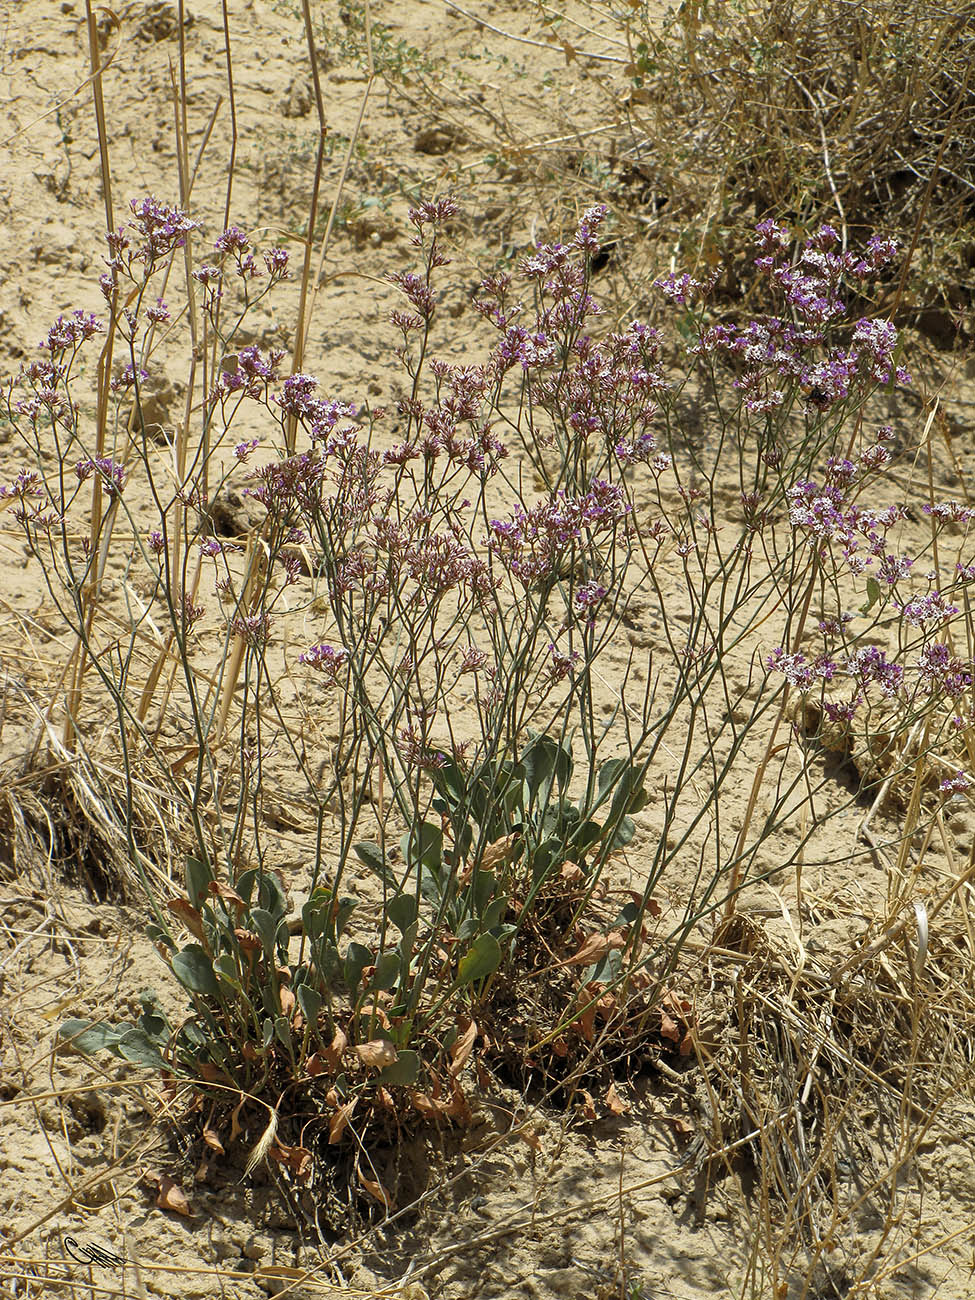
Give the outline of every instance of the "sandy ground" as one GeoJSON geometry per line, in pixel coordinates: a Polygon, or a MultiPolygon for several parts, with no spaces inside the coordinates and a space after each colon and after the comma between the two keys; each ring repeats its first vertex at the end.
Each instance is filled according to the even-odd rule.
{"type": "MultiPolygon", "coordinates": [[[[25,1280],[28,1271],[74,1281],[73,1294],[224,1296],[364,1294],[423,1269],[394,1293],[408,1298],[740,1295],[759,1227],[742,1212],[742,1170],[710,1178],[688,1143],[707,1108],[691,1065],[657,1035],[656,1063],[627,1086],[625,1115],[537,1112],[531,1142],[503,1141],[503,1114],[520,1103],[514,1090],[487,1098],[474,1129],[455,1140],[410,1139],[391,1158],[390,1176],[412,1183],[435,1155],[443,1191],[392,1226],[375,1221],[333,1242],[309,1231],[306,1205],[261,1170],[243,1179],[241,1158],[203,1160],[183,1129],[159,1123],[164,1102],[140,1075],[50,1050],[63,1017],[133,1011],[148,984],[176,1018],[182,1003],[142,931],[139,902],[98,901],[83,882],[58,880],[56,892],[16,861],[0,873],[4,945],[0,959],[0,1233],[0,1288],[4,1297],[68,1294],[60,1285],[25,1280]],[[67,1238],[127,1256],[139,1270],[73,1260],[67,1238]],[[161,1175],[184,1189],[188,1214],[158,1203],[161,1175]],[[328,1255],[339,1262],[302,1281],[328,1255]]],[[[566,209],[539,207],[541,143],[605,127],[627,88],[618,54],[604,34],[568,27],[551,42],[527,5],[477,4],[482,24],[433,0],[374,4],[390,38],[376,53],[401,91],[375,83],[367,102],[313,316],[304,366],[343,400],[393,401],[400,390],[389,311],[398,301],[385,276],[410,264],[404,183],[457,192],[466,209],[442,314],[442,350],[461,358],[479,343],[478,324],[459,312],[485,269],[537,235],[557,234],[566,209]],[[492,152],[508,157],[506,176],[484,162],[492,152]],[[426,81],[443,87],[439,101],[422,89],[426,81]]],[[[97,311],[105,216],[89,91],[83,4],[11,4],[2,28],[4,166],[0,180],[0,365],[14,373],[57,314],[80,307],[97,311]]],[[[961,1088],[891,1179],[904,1185],[895,1226],[885,1231],[887,1186],[881,1184],[844,1223],[843,1265],[823,1273],[810,1295],[967,1296],[975,1239],[975,1105],[961,1088]],[[924,1246],[932,1251],[867,1292],[848,1290],[859,1260],[904,1258],[924,1246]]],[[[287,5],[252,0],[229,8],[239,130],[230,219],[283,243],[305,221],[318,134],[300,17],[287,5]]],[[[116,213],[145,192],[176,200],[172,75],[178,53],[175,5],[138,2],[119,10],[120,28],[103,19],[104,49],[114,55],[104,82],[116,213]]],[[[1,736],[8,799],[14,799],[38,720],[27,701],[49,699],[68,639],[15,529],[3,532],[0,595],[5,696],[1,736]]],[[[831,868],[847,854],[855,813],[829,818],[849,798],[840,771],[816,807],[824,828],[811,853],[804,948],[827,967],[882,912],[886,884],[876,866],[831,868]]],[[[189,206],[213,233],[222,228],[231,140],[220,5],[192,0],[185,29],[190,158],[202,149],[189,206]]],[[[352,16],[326,3],[320,64],[330,140],[323,203],[326,213],[367,89],[352,16]]],[[[301,897],[313,828],[295,811],[282,765],[271,856],[301,897]]],[[[796,885],[788,880],[749,899],[762,942],[788,951],[796,885]]],[[[601,706],[613,701],[613,678],[634,648],[653,646],[658,611],[650,600],[633,609],[629,637],[608,653],[601,706]]],[[[282,291],[248,326],[263,347],[293,342],[294,287],[282,291]]],[[[688,994],[704,992],[720,1038],[734,975],[708,968],[689,977],[688,994]]],[[[661,826],[651,804],[620,872],[637,887],[661,826]]],[[[859,1128],[863,1162],[883,1162],[899,1138],[889,1114],[859,1128]]],[[[952,372],[941,396],[959,431],[971,430],[970,386],[952,372]]],[[[758,735],[725,811],[739,818],[764,739],[758,735]]],[[[7,424],[0,426],[0,480],[11,480],[24,460],[7,424]]],[[[180,418],[177,372],[159,378],[159,420],[180,418]]],[[[578,168],[578,209],[599,198],[605,174],[578,168]]],[[[968,856],[973,822],[962,810],[949,823],[954,853],[968,856]]],[[[642,270],[667,256],[649,247],[629,250],[641,294],[650,300],[642,270]]],[[[665,884],[662,907],[679,911],[693,863],[665,884]]],[[[633,310],[633,275],[606,285],[609,295],[633,310]]],[[[748,645],[728,676],[748,692],[748,645]]],[[[963,472],[972,462],[970,431],[953,443],[963,472]]],[[[890,411],[909,435],[918,417],[908,403],[890,411]]],[[[678,618],[687,594],[675,577],[666,593],[678,618]]],[[[721,485],[730,510],[738,487],[721,485]]]]}

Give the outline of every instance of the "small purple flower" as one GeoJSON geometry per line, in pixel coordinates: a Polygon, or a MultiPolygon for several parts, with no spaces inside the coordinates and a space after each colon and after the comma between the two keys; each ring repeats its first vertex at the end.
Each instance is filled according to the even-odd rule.
{"type": "Polygon", "coordinates": [[[975,783],[960,769],[954,776],[947,778],[940,783],[939,790],[942,794],[949,798],[962,795],[968,792],[975,783]]]}
{"type": "Polygon", "coordinates": [[[222,278],[222,271],[216,266],[205,264],[192,272],[192,278],[207,289],[212,289],[219,285],[222,278]]]}
{"type": "Polygon", "coordinates": [[[22,502],[28,497],[39,497],[43,495],[40,485],[41,481],[39,473],[32,469],[22,469],[11,483],[0,487],[0,501],[17,499],[22,502]]]}
{"type": "Polygon", "coordinates": [[[593,580],[586,583],[577,588],[574,594],[574,602],[577,612],[586,616],[588,622],[591,626],[595,620],[595,609],[601,603],[608,593],[608,588],[593,580]]]}
{"type": "Polygon", "coordinates": [[[157,530],[151,530],[148,535],[147,540],[147,544],[150,551],[153,555],[159,556],[165,551],[165,540],[161,531],[157,530]]]}
{"type": "Polygon", "coordinates": [[[146,308],[146,316],[153,324],[161,324],[170,321],[171,317],[167,305],[162,298],[157,298],[155,305],[151,305],[146,308]]]}
{"type": "Polygon", "coordinates": [[[265,251],[262,256],[268,272],[273,280],[278,281],[289,277],[290,273],[288,268],[289,258],[288,250],[276,247],[265,251]]]}
{"type": "Polygon", "coordinates": [[[124,481],[124,467],[107,456],[100,458],[87,458],[78,461],[75,466],[75,471],[79,482],[84,482],[94,473],[98,473],[107,492],[111,496],[115,496],[121,493],[124,481]]]}
{"type": "Polygon", "coordinates": [[[251,439],[237,444],[234,449],[234,454],[238,462],[246,462],[252,452],[256,450],[259,445],[259,439],[251,439]]]}
{"type": "Polygon", "coordinates": [[[460,673],[477,672],[487,663],[487,653],[469,644],[463,652],[459,669],[460,673]]]}
{"type": "Polygon", "coordinates": [[[215,250],[222,253],[243,253],[249,248],[249,240],[247,235],[240,227],[233,225],[224,230],[216,239],[214,245],[215,250]]]}
{"type": "Polygon", "coordinates": [[[955,500],[949,500],[935,504],[925,504],[922,508],[923,512],[937,519],[943,523],[956,523],[967,524],[975,518],[975,511],[955,500]]]}
{"type": "Polygon", "coordinates": [[[563,681],[573,672],[575,665],[580,661],[581,655],[576,651],[572,651],[566,654],[558,650],[554,644],[549,644],[550,660],[547,672],[548,681],[554,685],[563,681]]]}
{"type": "Polygon", "coordinates": [[[86,313],[79,309],[70,317],[59,316],[57,320],[51,327],[39,346],[53,354],[76,348],[99,332],[104,332],[104,327],[92,313],[86,313]]]}
{"type": "MultiPolygon", "coordinates": [[[[199,223],[191,219],[186,212],[176,206],[170,207],[161,203],[151,194],[132,201],[130,207],[143,243],[134,254],[134,260],[141,260],[150,271],[156,262],[184,245],[188,234],[199,227],[199,223]]],[[[112,257],[110,265],[121,270],[122,265],[121,254],[128,246],[129,242],[122,228],[116,232],[111,232],[108,237],[112,257]]]]}
{"type": "Polygon", "coordinates": [[[903,617],[914,627],[921,627],[930,622],[942,622],[958,612],[958,607],[951,604],[936,590],[922,597],[918,597],[904,605],[900,606],[903,617]]]}
{"type": "Polygon", "coordinates": [[[863,698],[860,694],[856,694],[851,700],[844,702],[824,702],[823,707],[825,713],[829,720],[835,723],[849,724],[853,720],[863,698]]]}
{"type": "Polygon", "coordinates": [[[845,665],[845,671],[865,692],[870,684],[876,682],[880,688],[883,697],[889,699],[893,698],[902,684],[904,677],[904,670],[901,665],[887,660],[885,653],[876,646],[861,648],[848,658],[845,665]]]}
{"type": "Polygon", "coordinates": [[[401,729],[397,738],[397,748],[404,763],[408,767],[420,770],[437,770],[444,767],[447,760],[445,755],[426,744],[412,726],[401,729]]]}
{"type": "Polygon", "coordinates": [[[421,231],[426,224],[440,225],[457,215],[459,207],[453,196],[447,195],[438,200],[423,202],[416,207],[409,209],[408,215],[409,221],[421,231]]]}
{"type": "Polygon", "coordinates": [[[148,373],[142,366],[136,367],[131,363],[127,363],[111,381],[110,385],[111,391],[117,393],[134,386],[145,382],[148,378],[148,373]]]}
{"type": "Polygon", "coordinates": [[[787,653],[783,647],[778,647],[766,658],[766,665],[769,670],[782,672],[788,682],[802,692],[811,689],[817,681],[829,682],[835,676],[837,669],[835,662],[822,655],[811,663],[803,653],[787,653]]]}
{"type": "Polygon", "coordinates": [[[232,630],[249,646],[255,649],[260,649],[264,647],[269,639],[271,622],[270,616],[266,610],[254,615],[237,615],[231,621],[232,630]]]}
{"type": "Polygon", "coordinates": [[[340,674],[349,662],[349,651],[344,648],[337,648],[321,643],[312,646],[298,656],[298,662],[317,671],[324,676],[327,685],[331,686],[337,683],[340,674]]]}

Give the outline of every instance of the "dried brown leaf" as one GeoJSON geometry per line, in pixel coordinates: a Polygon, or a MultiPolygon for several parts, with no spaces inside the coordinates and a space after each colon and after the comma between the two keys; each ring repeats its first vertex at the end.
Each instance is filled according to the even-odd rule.
{"type": "Polygon", "coordinates": [[[210,1127],[205,1127],[202,1134],[204,1142],[212,1149],[221,1155],[225,1154],[225,1149],[216,1130],[210,1127]]]}
{"type": "Polygon", "coordinates": [[[383,1068],[394,1063],[398,1059],[398,1055],[391,1042],[384,1039],[377,1039],[355,1046],[352,1050],[359,1059],[361,1063],[371,1068],[383,1068]]]}
{"type": "Polygon", "coordinates": [[[480,867],[481,871],[493,871],[506,860],[519,837],[517,831],[501,838],[486,846],[481,858],[480,867]]]}
{"type": "Polygon", "coordinates": [[[307,1149],[299,1145],[293,1146],[286,1146],[275,1142],[269,1149],[268,1155],[278,1163],[287,1167],[300,1180],[304,1180],[310,1175],[312,1167],[312,1153],[307,1149]]]}
{"type": "Polygon", "coordinates": [[[331,1045],[321,1054],[324,1058],[333,1073],[338,1071],[342,1057],[348,1045],[348,1038],[341,1028],[336,1028],[331,1045]]]}
{"type": "Polygon", "coordinates": [[[239,911],[245,909],[247,905],[244,899],[232,888],[217,881],[210,881],[208,887],[209,893],[218,897],[224,902],[233,904],[239,911]]]}
{"type": "Polygon", "coordinates": [[[589,1092],[585,1090],[580,1090],[580,1094],[581,1100],[579,1106],[579,1112],[582,1118],[591,1121],[595,1121],[598,1117],[593,1098],[589,1092]]]}
{"type": "Polygon", "coordinates": [[[626,1113],[629,1108],[628,1104],[621,1099],[614,1083],[610,1083],[609,1087],[605,1096],[605,1102],[611,1112],[614,1116],[620,1116],[626,1113]]]}
{"type": "Polygon", "coordinates": [[[194,1212],[186,1195],[175,1181],[167,1175],[161,1173],[158,1177],[158,1190],[155,1204],[158,1207],[190,1218],[194,1217],[194,1212]]]}
{"type": "Polygon", "coordinates": [[[464,1068],[471,1055],[477,1034],[477,1024],[472,1020],[455,1041],[450,1051],[452,1060],[448,1072],[451,1078],[456,1079],[464,1068]]]}
{"type": "Polygon", "coordinates": [[[166,900],[166,906],[169,911],[180,920],[185,927],[201,944],[205,944],[201,913],[198,909],[194,908],[187,899],[178,897],[166,900]]]}
{"type": "Polygon", "coordinates": [[[389,1211],[393,1208],[394,1203],[392,1198],[380,1182],[368,1178],[364,1175],[357,1161],[356,1168],[358,1180],[366,1192],[381,1204],[389,1211]]]}

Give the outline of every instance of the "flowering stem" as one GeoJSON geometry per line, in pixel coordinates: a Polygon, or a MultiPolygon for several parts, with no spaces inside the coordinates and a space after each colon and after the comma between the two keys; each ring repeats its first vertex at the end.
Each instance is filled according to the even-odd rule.
{"type": "MultiPolygon", "coordinates": [[[[740,886],[741,866],[747,836],[768,765],[777,750],[776,744],[777,734],[787,710],[792,683],[786,680],[780,705],[765,752],[756,772],[751,789],[742,825],[737,838],[732,858],[731,879],[724,914],[726,919],[735,914],[737,896],[740,886]]],[[[816,588],[820,568],[818,553],[814,551],[811,563],[812,568],[793,642],[793,653],[798,653],[813,594],[816,588]]]]}

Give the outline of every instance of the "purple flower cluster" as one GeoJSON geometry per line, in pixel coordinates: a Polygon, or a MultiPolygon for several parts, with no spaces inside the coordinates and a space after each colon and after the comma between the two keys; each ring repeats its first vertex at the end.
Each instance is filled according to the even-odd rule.
{"type": "Polygon", "coordinates": [[[93,313],[87,313],[79,309],[69,317],[59,316],[38,346],[54,355],[76,348],[96,334],[104,332],[104,327],[93,313]]]}
{"type": "Polygon", "coordinates": [[[803,653],[787,653],[783,647],[778,647],[765,659],[768,670],[781,672],[789,684],[802,691],[810,690],[817,682],[830,682],[837,673],[837,664],[826,656],[819,656],[815,661],[809,661],[803,653]]]}
{"type": "Polygon", "coordinates": [[[576,665],[582,659],[578,651],[571,651],[566,653],[559,650],[554,644],[549,644],[550,661],[547,668],[546,678],[550,684],[556,684],[563,681],[572,674],[576,665]]]}
{"type": "Polygon", "coordinates": [[[124,466],[108,457],[82,459],[75,464],[75,471],[79,482],[85,482],[94,472],[100,476],[102,483],[109,495],[115,496],[121,493],[124,482],[124,466]]]}
{"type": "MultiPolygon", "coordinates": [[[[910,383],[910,375],[894,363],[898,335],[891,321],[862,319],[854,323],[849,347],[829,348],[826,330],[847,311],[842,295],[844,279],[860,281],[876,273],[897,251],[891,242],[872,238],[863,257],[836,250],[840,238],[832,227],[824,226],[807,240],[795,264],[788,260],[789,241],[785,230],[768,220],[756,228],[761,254],[755,263],[784,295],[789,315],[754,320],[742,326],[720,324],[705,329],[692,351],[702,356],[725,352],[738,359],[744,371],[734,380],[750,412],[763,413],[784,405],[789,388],[800,386],[810,406],[823,411],[871,383],[910,383]]],[[[683,283],[672,277],[676,297],[683,283]]]]}
{"type": "Polygon", "coordinates": [[[134,365],[130,362],[123,366],[117,375],[112,378],[110,386],[112,392],[117,393],[145,382],[148,378],[148,373],[143,367],[134,365]]]}
{"type": "Polygon", "coordinates": [[[257,345],[250,345],[241,349],[236,355],[236,369],[223,371],[215,388],[215,396],[222,398],[234,395],[245,396],[255,400],[262,400],[266,398],[268,386],[280,379],[280,367],[285,357],[284,349],[270,349],[265,357],[257,345]]]}
{"type": "Polygon", "coordinates": [[[939,791],[947,797],[961,796],[971,790],[975,782],[962,771],[958,771],[954,776],[947,778],[940,783],[939,791]]]}
{"type": "Polygon", "coordinates": [[[922,627],[930,622],[943,622],[958,612],[958,607],[949,603],[938,591],[933,591],[924,596],[917,597],[900,607],[902,615],[912,627],[922,627]]]}
{"type": "Polygon", "coordinates": [[[952,500],[939,503],[923,505],[922,509],[924,513],[935,518],[943,523],[956,523],[968,525],[975,518],[975,509],[963,505],[959,502],[952,500]]]}
{"type": "Polygon", "coordinates": [[[6,501],[17,500],[22,502],[29,497],[41,497],[43,493],[41,487],[41,477],[37,470],[29,469],[22,469],[10,484],[0,485],[0,501],[6,501]]]}
{"type": "Polygon", "coordinates": [[[713,289],[721,273],[720,269],[715,269],[703,280],[698,280],[687,273],[670,272],[667,276],[654,281],[654,286],[670,301],[681,306],[688,306],[699,299],[707,297],[713,289]]]}
{"type": "MultiPolygon", "coordinates": [[[[238,277],[246,281],[252,280],[263,275],[256,263],[249,236],[239,227],[235,225],[227,228],[215,241],[214,250],[223,257],[233,259],[238,277]]],[[[272,284],[289,277],[289,255],[286,250],[276,247],[267,250],[262,254],[265,267],[272,284]]],[[[207,267],[201,269],[207,274],[195,273],[200,283],[207,287],[214,282],[213,273],[217,268],[207,267]]]]}
{"type": "Polygon", "coordinates": [[[444,767],[447,760],[445,755],[426,744],[414,727],[408,726],[401,729],[397,738],[397,749],[406,767],[422,770],[436,770],[444,767]]]}
{"type": "Polygon", "coordinates": [[[372,533],[377,550],[384,559],[386,581],[400,589],[406,580],[415,585],[412,599],[435,602],[452,590],[463,588],[478,602],[494,592],[496,584],[486,563],[452,532],[429,532],[429,516],[417,511],[400,524],[381,515],[373,520],[372,533]]]}
{"type": "Polygon", "coordinates": [[[358,410],[351,404],[316,396],[318,380],[309,374],[296,373],[285,379],[282,391],[273,398],[284,414],[298,419],[314,441],[325,439],[342,419],[356,420],[358,410]]]}
{"type": "Polygon", "coordinates": [[[608,589],[597,581],[593,580],[579,586],[574,593],[573,603],[577,612],[584,617],[588,625],[592,626],[595,622],[595,610],[608,594],[608,589]]]}
{"type": "Polygon", "coordinates": [[[312,646],[298,656],[299,663],[314,669],[324,677],[325,684],[330,687],[336,685],[349,660],[349,651],[343,647],[337,649],[327,644],[321,643],[312,646]]]}
{"type": "Polygon", "coordinates": [[[437,405],[424,409],[421,404],[407,400],[399,402],[399,414],[406,416],[416,435],[383,453],[384,465],[401,466],[421,457],[431,463],[443,455],[451,462],[482,478],[494,475],[509,451],[494,432],[491,421],[483,416],[489,381],[486,371],[480,366],[456,366],[435,358],[430,367],[438,381],[441,397],[437,405]],[[461,431],[460,425],[466,425],[466,431],[461,431]]]}
{"type": "Polygon", "coordinates": [[[924,646],[918,658],[917,665],[921,680],[926,684],[931,692],[943,695],[955,700],[973,684],[973,674],[971,665],[952,655],[949,647],[943,643],[934,642],[924,646]]]}
{"type": "Polygon", "coordinates": [[[611,533],[627,519],[630,509],[620,486],[595,479],[588,492],[580,497],[571,497],[562,490],[548,501],[540,503],[527,511],[517,505],[510,521],[493,520],[490,524],[489,547],[507,569],[526,585],[551,575],[569,555],[575,543],[587,539],[591,542],[601,534],[611,533]]]}
{"type": "Polygon", "coordinates": [[[886,531],[904,515],[902,509],[892,506],[879,511],[862,507],[848,500],[845,487],[860,475],[871,448],[867,448],[857,465],[848,461],[834,462],[826,483],[820,487],[814,480],[799,480],[786,490],[792,529],[804,531],[824,555],[828,543],[838,543],[852,574],[861,574],[878,560],[877,573],[880,580],[891,586],[906,575],[913,562],[909,557],[898,557],[888,553],[886,531]],[[866,542],[866,555],[860,548],[866,542]]]}
{"type": "Polygon", "coordinates": [[[184,245],[188,234],[199,227],[199,223],[193,220],[182,209],[160,203],[152,194],[130,202],[139,243],[133,248],[125,225],[107,234],[110,256],[108,263],[111,272],[102,278],[103,293],[110,299],[117,282],[117,276],[121,271],[131,275],[132,262],[142,262],[147,275],[164,258],[184,245]]]}
{"type": "Polygon", "coordinates": [[[876,646],[861,648],[849,656],[844,666],[846,674],[851,677],[860,689],[866,693],[871,685],[876,683],[884,699],[893,699],[904,682],[904,670],[901,665],[887,659],[885,652],[876,646]]]}

